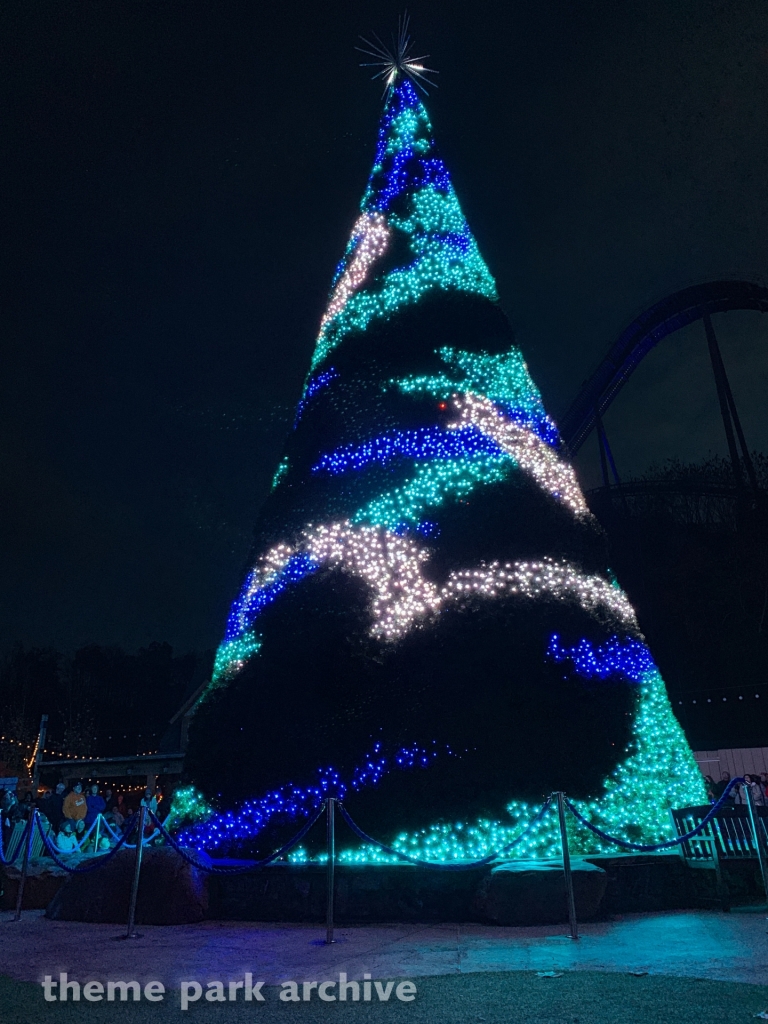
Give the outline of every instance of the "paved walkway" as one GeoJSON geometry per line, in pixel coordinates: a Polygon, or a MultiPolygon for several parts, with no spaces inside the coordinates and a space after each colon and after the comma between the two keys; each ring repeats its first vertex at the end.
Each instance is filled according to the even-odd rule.
{"type": "Polygon", "coordinates": [[[140,927],[141,938],[129,941],[111,941],[124,930],[117,926],[46,921],[40,912],[25,912],[21,923],[11,923],[11,913],[0,913],[0,973],[18,980],[38,981],[45,975],[68,971],[70,978],[162,980],[169,989],[185,978],[237,980],[247,971],[268,983],[336,977],[340,971],[357,980],[367,971],[375,978],[418,977],[492,971],[534,971],[561,970],[621,972],[646,971],[650,974],[768,984],[768,960],[765,955],[767,925],[765,912],[748,914],[690,911],[629,915],[613,921],[583,925],[578,943],[565,937],[563,927],[494,928],[477,925],[386,925],[337,929],[338,944],[324,946],[325,928],[313,925],[210,922],[190,926],[140,927]]]}

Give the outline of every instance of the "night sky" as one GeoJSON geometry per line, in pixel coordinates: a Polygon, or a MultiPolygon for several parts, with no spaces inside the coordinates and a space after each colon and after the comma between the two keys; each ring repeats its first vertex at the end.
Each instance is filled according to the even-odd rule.
{"type": "MultiPolygon", "coordinates": [[[[390,3],[99,2],[6,0],[0,11],[0,67],[3,151],[2,368],[0,375],[0,469],[3,491],[0,537],[0,647],[19,641],[68,649],[87,642],[137,646],[166,639],[180,651],[215,647],[243,569],[256,512],[268,489],[306,370],[335,265],[343,252],[372,161],[381,96],[354,49],[359,33],[390,33],[401,7],[390,3]]],[[[441,73],[427,105],[458,194],[549,410],[557,419],[626,324],[651,304],[685,286],[725,277],[768,283],[768,15],[764,0],[554,0],[460,3],[409,3],[416,46],[441,73]]],[[[700,323],[673,337],[644,363],[605,420],[621,472],[633,475],[672,455],[691,460],[726,451],[700,323]]],[[[750,446],[768,451],[768,319],[745,312],[714,319],[750,446]]],[[[586,486],[597,482],[593,438],[577,467],[586,486]]]]}

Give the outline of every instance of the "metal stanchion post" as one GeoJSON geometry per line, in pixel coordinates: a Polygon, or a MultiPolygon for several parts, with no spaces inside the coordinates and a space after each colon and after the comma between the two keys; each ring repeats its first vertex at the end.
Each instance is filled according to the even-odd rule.
{"type": "Polygon", "coordinates": [[[100,824],[102,816],[100,813],[97,816],[95,824],[95,837],[94,852],[98,853],[99,846],[100,832],[100,824]]]}
{"type": "Polygon", "coordinates": [[[563,860],[571,939],[579,940],[573,883],[566,827],[564,793],[560,791],[556,793],[563,860]]]}
{"type": "Polygon", "coordinates": [[[28,822],[27,831],[25,841],[21,875],[19,881],[16,903],[14,922],[19,922],[21,918],[23,895],[28,872],[29,860],[30,860],[36,822],[37,809],[33,809],[28,822]]]}
{"type": "Polygon", "coordinates": [[[756,850],[766,899],[768,902],[768,867],[766,864],[765,850],[761,835],[758,829],[758,817],[755,812],[750,784],[743,784],[743,790],[745,797],[756,850]]]}
{"type": "Polygon", "coordinates": [[[326,944],[334,944],[334,882],[335,860],[335,797],[328,797],[326,801],[326,828],[327,850],[327,919],[326,944]]]}
{"type": "Polygon", "coordinates": [[[117,937],[126,939],[139,938],[140,936],[134,929],[136,904],[142,860],[143,842],[147,809],[143,804],[140,809],[133,880],[131,889],[128,922],[126,935],[117,937]]]}

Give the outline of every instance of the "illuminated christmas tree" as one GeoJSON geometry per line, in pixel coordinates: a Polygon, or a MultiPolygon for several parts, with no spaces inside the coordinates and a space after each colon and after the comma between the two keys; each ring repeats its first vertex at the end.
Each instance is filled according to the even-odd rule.
{"type": "MultiPolygon", "coordinates": [[[[620,835],[651,842],[668,835],[668,807],[704,800],[701,779],[630,605],[606,565],[604,541],[498,301],[495,282],[468,227],[405,62],[387,68],[388,92],[372,171],[347,248],[337,269],[293,428],[257,526],[252,558],[216,659],[214,676],[193,717],[187,767],[202,796],[227,811],[186,830],[189,842],[223,848],[253,835],[268,848],[281,827],[295,829],[329,791],[343,796],[350,813],[379,838],[426,857],[483,856],[511,839],[518,823],[553,789],[564,789],[594,821],[620,835]]],[[[551,850],[551,827],[546,821],[523,848],[527,854],[551,850]]]]}

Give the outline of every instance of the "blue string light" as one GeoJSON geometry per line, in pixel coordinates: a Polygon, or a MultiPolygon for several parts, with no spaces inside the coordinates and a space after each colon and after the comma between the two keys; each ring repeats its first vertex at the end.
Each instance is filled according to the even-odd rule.
{"type": "Polygon", "coordinates": [[[495,441],[474,428],[466,428],[454,430],[427,427],[408,431],[393,431],[357,445],[342,446],[330,453],[322,456],[312,471],[316,473],[326,472],[334,475],[363,468],[374,463],[384,465],[398,458],[418,460],[434,460],[466,458],[481,454],[503,457],[504,453],[495,441]]]}
{"type": "Polygon", "coordinates": [[[286,565],[267,582],[259,582],[258,586],[254,586],[254,574],[249,577],[238,600],[234,603],[229,617],[225,640],[229,641],[237,639],[245,627],[249,628],[264,608],[273,602],[288,585],[298,582],[320,567],[304,552],[290,558],[286,565]]]}
{"type": "Polygon", "coordinates": [[[545,442],[553,447],[560,447],[560,437],[557,428],[551,419],[545,415],[538,415],[530,411],[513,406],[501,406],[508,417],[521,426],[532,431],[545,442]]]}
{"type": "Polygon", "coordinates": [[[343,302],[337,301],[330,316],[326,313],[317,340],[312,366],[317,367],[351,332],[364,330],[372,320],[383,319],[433,290],[454,290],[497,299],[496,286],[466,222],[444,165],[435,153],[429,116],[407,80],[393,90],[383,117],[374,167],[361,206],[362,214],[334,278],[334,287],[341,286],[348,274],[343,302]],[[376,267],[392,236],[398,232],[407,244],[411,258],[395,267],[375,274],[376,267]]]}
{"type": "Polygon", "coordinates": [[[604,679],[617,676],[636,683],[641,681],[645,673],[653,671],[656,667],[648,647],[644,643],[632,638],[621,639],[614,635],[604,644],[596,645],[586,639],[582,639],[575,645],[570,647],[562,646],[558,634],[552,634],[546,653],[557,662],[571,661],[577,673],[585,678],[599,678],[604,679]]]}
{"type": "Polygon", "coordinates": [[[426,394],[446,402],[456,393],[471,392],[488,398],[512,420],[533,432],[552,447],[559,447],[560,439],[557,427],[546,413],[540,394],[531,378],[521,353],[516,348],[497,354],[467,351],[446,346],[436,352],[447,366],[443,372],[429,375],[413,375],[391,380],[390,384],[399,388],[404,394],[426,394]]]}
{"type": "MultiPolygon", "coordinates": [[[[378,784],[384,776],[393,771],[427,769],[440,754],[454,756],[449,747],[439,748],[434,742],[431,750],[415,744],[399,749],[388,757],[378,742],[346,779],[332,767],[318,769],[318,784],[304,787],[289,784],[268,793],[263,797],[246,801],[238,811],[219,814],[207,807],[208,820],[198,821],[178,833],[179,844],[201,851],[234,846],[239,843],[256,838],[272,824],[311,816],[328,795],[342,799],[351,791],[355,792],[378,784]]],[[[202,798],[192,790],[185,790],[183,801],[174,806],[174,817],[199,817],[206,812],[202,798]]]]}
{"type": "Polygon", "coordinates": [[[331,381],[339,377],[338,373],[332,366],[329,369],[318,374],[311,376],[308,380],[305,387],[302,399],[298,402],[294,423],[294,428],[298,423],[311,399],[320,391],[326,387],[331,381]]]}

